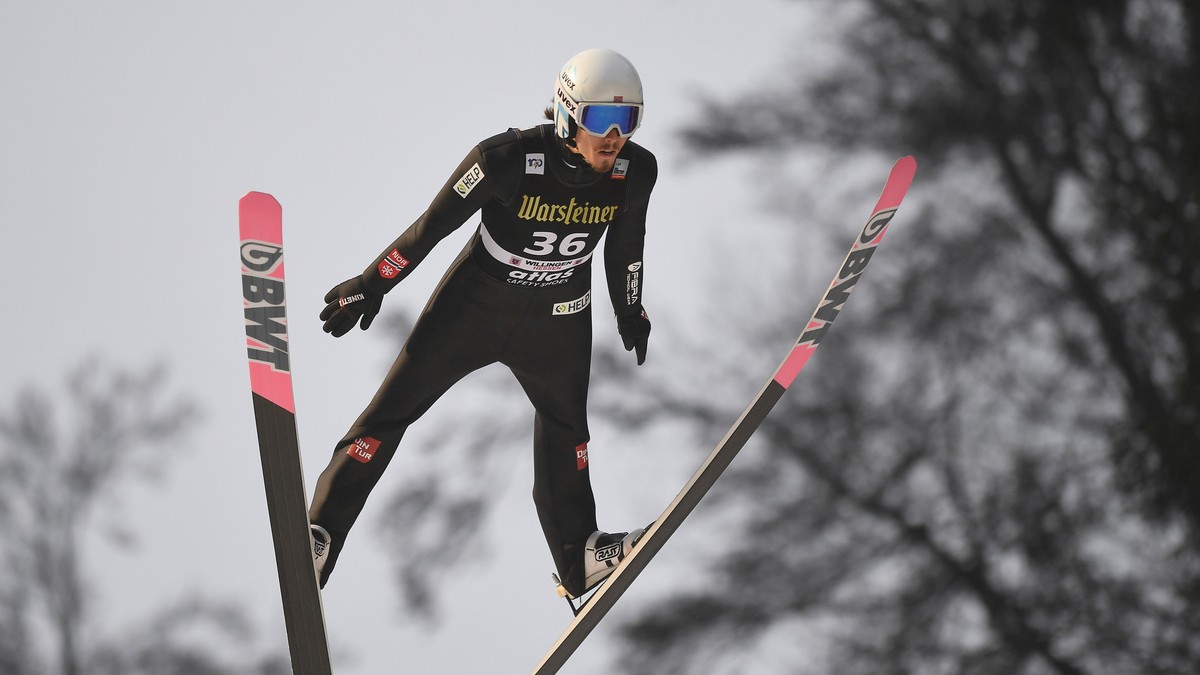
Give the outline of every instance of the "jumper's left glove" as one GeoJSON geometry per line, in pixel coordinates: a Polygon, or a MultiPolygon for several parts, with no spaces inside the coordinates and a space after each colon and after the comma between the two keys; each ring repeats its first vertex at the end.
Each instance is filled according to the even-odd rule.
{"type": "Polygon", "coordinates": [[[324,322],[322,330],[336,337],[341,337],[351,330],[357,322],[363,331],[368,329],[381,307],[383,295],[368,288],[360,276],[348,280],[331,289],[323,298],[327,304],[320,314],[320,319],[324,322]]]}
{"type": "Polygon", "coordinates": [[[639,314],[626,317],[617,317],[618,330],[627,351],[635,351],[638,366],[644,363],[647,349],[648,337],[651,331],[651,324],[644,309],[639,314]]]}

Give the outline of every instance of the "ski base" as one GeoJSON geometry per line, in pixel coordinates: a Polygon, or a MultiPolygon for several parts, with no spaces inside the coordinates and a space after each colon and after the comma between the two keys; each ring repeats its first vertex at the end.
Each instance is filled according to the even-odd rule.
{"type": "Polygon", "coordinates": [[[285,297],[281,206],[271,195],[251,191],[239,201],[240,247],[245,324],[252,396],[263,476],[293,675],[332,675],[321,596],[314,564],[301,459],[298,443],[288,341],[285,297]]]}

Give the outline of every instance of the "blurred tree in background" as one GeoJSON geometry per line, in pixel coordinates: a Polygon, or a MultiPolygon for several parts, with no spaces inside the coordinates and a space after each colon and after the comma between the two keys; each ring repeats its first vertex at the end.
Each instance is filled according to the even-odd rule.
{"type": "MultiPolygon", "coordinates": [[[[788,64],[767,90],[706,102],[685,137],[698,153],[736,152],[768,161],[833,152],[840,164],[915,153],[920,163],[915,187],[879,259],[820,353],[707,501],[742,515],[742,526],[712,557],[711,575],[625,627],[621,666],[637,673],[1041,674],[1193,672],[1200,659],[1200,145],[1200,4],[1187,0],[859,0],[821,4],[842,37],[835,65],[788,64]]],[[[704,387],[667,383],[632,402],[626,391],[600,403],[632,424],[692,419],[712,442],[737,416],[707,392],[746,388],[734,364],[718,362],[704,387]]],[[[792,338],[803,326],[762,325],[755,341],[792,338]]],[[[837,251],[859,223],[841,223],[837,251]]],[[[825,270],[802,287],[824,289],[825,270]]],[[[807,316],[811,306],[768,315],[807,316]]],[[[745,300],[728,297],[718,315],[745,300]]]]}
{"type": "MultiPolygon", "coordinates": [[[[120,521],[121,495],[136,483],[158,478],[176,452],[162,452],[165,445],[175,449],[198,416],[192,402],[166,392],[166,373],[161,367],[139,372],[118,370],[90,358],[72,371],[60,393],[32,387],[19,391],[11,408],[0,412],[0,585],[0,675],[245,675],[280,675],[290,671],[285,655],[253,656],[250,622],[239,607],[189,599],[168,607],[127,632],[116,632],[98,621],[96,586],[104,581],[86,573],[87,545],[100,534],[117,546],[130,546],[136,535],[120,521]]],[[[105,600],[117,602],[126,590],[106,587],[105,600]]]]}

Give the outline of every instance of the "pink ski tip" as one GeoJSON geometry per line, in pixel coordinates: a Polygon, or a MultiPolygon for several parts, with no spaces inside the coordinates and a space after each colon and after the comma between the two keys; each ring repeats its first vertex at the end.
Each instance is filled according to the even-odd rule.
{"type": "Polygon", "coordinates": [[[279,203],[271,194],[258,191],[249,191],[241,198],[240,203],[251,203],[270,204],[275,206],[279,206],[279,203]]]}
{"type": "Polygon", "coordinates": [[[278,201],[270,194],[252,191],[243,196],[239,201],[239,218],[241,225],[241,233],[242,239],[254,239],[262,241],[268,241],[282,245],[282,208],[278,201]]]}
{"type": "Polygon", "coordinates": [[[917,163],[912,154],[898,159],[893,166],[886,181],[885,188],[878,201],[875,208],[876,213],[881,210],[898,207],[910,187],[915,175],[917,163]]]}
{"type": "Polygon", "coordinates": [[[249,191],[239,201],[239,208],[243,210],[248,210],[256,212],[265,212],[270,213],[276,211],[281,211],[281,207],[278,201],[271,194],[254,191],[249,191]]]}

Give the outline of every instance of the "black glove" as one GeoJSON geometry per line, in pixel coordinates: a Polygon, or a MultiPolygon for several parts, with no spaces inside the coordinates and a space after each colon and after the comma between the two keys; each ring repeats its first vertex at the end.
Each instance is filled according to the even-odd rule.
{"type": "Polygon", "coordinates": [[[651,331],[651,324],[644,309],[640,314],[624,317],[617,317],[618,329],[626,350],[631,351],[636,350],[637,363],[640,367],[644,363],[647,349],[648,337],[651,331]]]}
{"type": "Polygon", "coordinates": [[[323,330],[337,338],[349,332],[358,321],[362,330],[366,330],[380,310],[383,295],[368,288],[359,275],[336,286],[325,295],[324,300],[328,303],[320,314],[320,319],[324,322],[323,330]]]}

